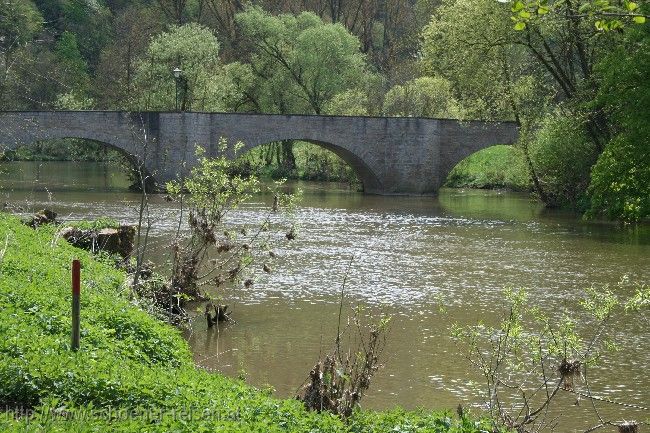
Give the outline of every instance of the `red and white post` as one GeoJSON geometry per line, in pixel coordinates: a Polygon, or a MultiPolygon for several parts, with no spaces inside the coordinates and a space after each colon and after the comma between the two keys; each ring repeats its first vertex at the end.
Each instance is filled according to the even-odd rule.
{"type": "Polygon", "coordinates": [[[78,351],[80,344],[80,261],[75,259],[72,263],[72,321],[71,344],[72,351],[78,351]]]}

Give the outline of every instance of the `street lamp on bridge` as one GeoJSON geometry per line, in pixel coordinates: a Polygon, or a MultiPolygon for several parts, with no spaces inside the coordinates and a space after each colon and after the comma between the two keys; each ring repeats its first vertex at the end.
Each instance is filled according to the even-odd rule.
{"type": "Polygon", "coordinates": [[[178,89],[178,85],[181,77],[182,71],[179,67],[176,67],[173,71],[173,73],[175,81],[175,110],[179,112],[179,103],[178,99],[179,99],[178,89]]]}

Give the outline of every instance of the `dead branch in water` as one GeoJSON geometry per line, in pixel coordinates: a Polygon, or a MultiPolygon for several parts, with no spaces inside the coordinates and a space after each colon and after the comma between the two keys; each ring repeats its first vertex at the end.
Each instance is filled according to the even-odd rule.
{"type": "MultiPolygon", "coordinates": [[[[309,373],[307,384],[298,391],[296,398],[304,403],[308,409],[318,411],[328,411],[345,418],[351,415],[365,393],[370,388],[371,379],[381,366],[379,361],[386,345],[386,338],[390,317],[381,317],[378,321],[373,321],[371,316],[367,323],[363,323],[362,318],[364,311],[360,306],[356,308],[344,331],[341,331],[341,321],[345,288],[348,273],[346,272],[341,292],[337,330],[337,334],[333,350],[320,359],[309,373]],[[347,350],[341,348],[341,336],[348,331],[355,334],[349,338],[347,350]]],[[[353,260],[353,258],[348,266],[348,272],[353,260]]]]}

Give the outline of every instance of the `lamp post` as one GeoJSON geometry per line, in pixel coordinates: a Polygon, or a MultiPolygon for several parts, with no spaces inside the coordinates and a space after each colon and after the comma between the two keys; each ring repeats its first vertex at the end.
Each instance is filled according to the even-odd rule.
{"type": "Polygon", "coordinates": [[[178,95],[178,84],[181,76],[182,70],[178,67],[176,67],[173,71],[173,73],[175,81],[175,110],[179,112],[178,95]]]}

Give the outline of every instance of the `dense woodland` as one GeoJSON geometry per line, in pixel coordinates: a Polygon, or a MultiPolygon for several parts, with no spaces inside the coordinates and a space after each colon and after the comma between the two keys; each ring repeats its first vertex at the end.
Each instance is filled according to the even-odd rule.
{"type": "MultiPolygon", "coordinates": [[[[587,216],[636,221],[650,217],[650,29],[647,23],[647,1],[611,0],[310,0],[249,1],[229,0],[3,0],[0,5],[0,110],[39,109],[178,110],[436,117],[517,121],[521,126],[521,139],[511,154],[492,163],[524,171],[525,182],[547,206],[575,208],[587,216]],[[176,67],[183,71],[176,81],[172,72],[176,67]]],[[[283,141],[259,156],[291,170],[296,168],[296,143],[283,141]]]]}

